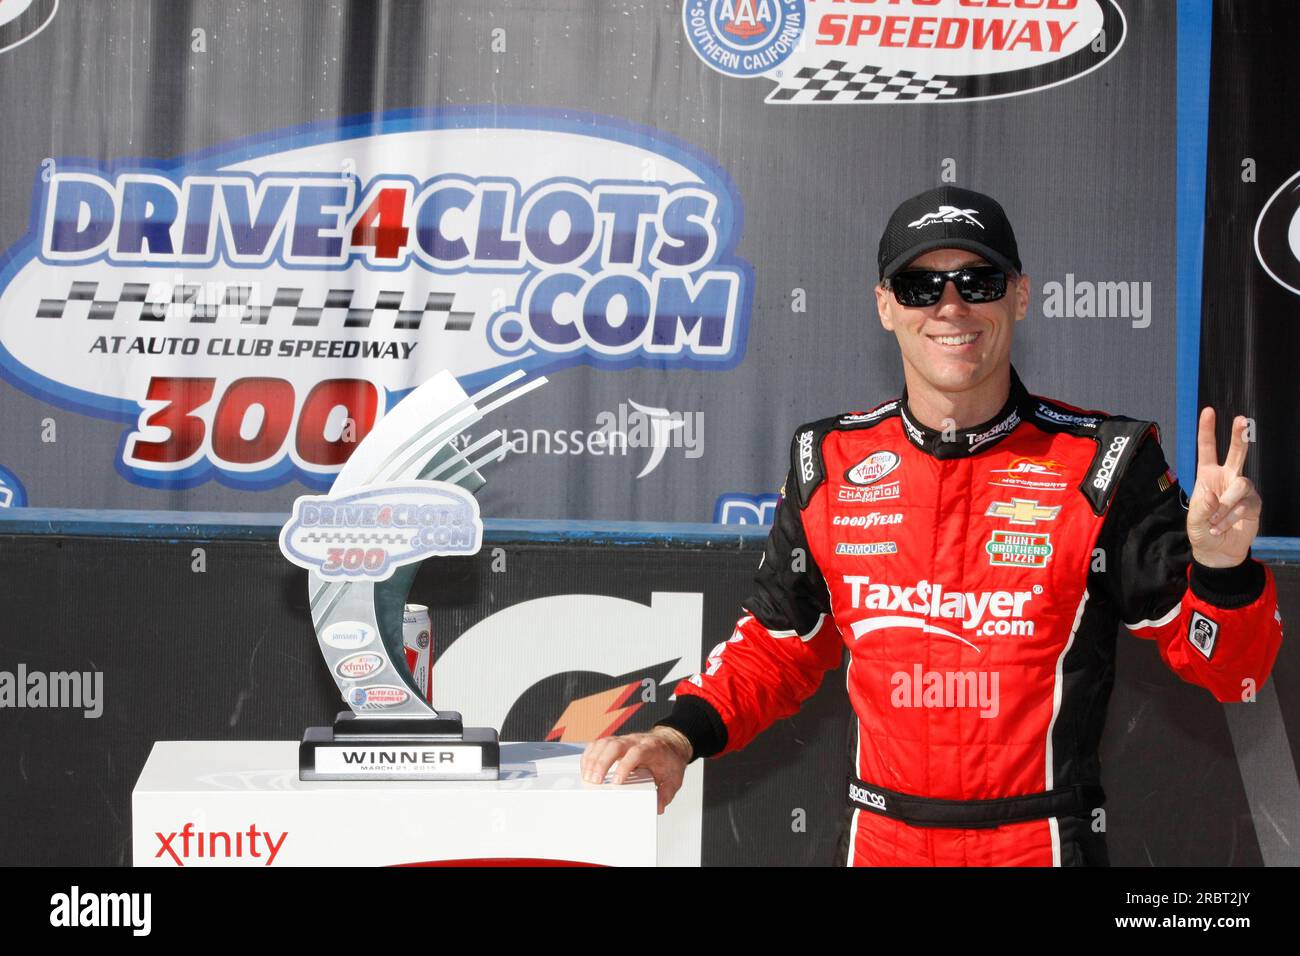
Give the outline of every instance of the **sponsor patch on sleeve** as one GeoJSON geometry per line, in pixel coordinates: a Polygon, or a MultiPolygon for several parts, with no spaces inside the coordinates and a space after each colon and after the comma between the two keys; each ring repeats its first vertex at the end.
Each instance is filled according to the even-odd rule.
{"type": "Polygon", "coordinates": [[[1211,659],[1217,640],[1219,625],[1214,621],[1199,612],[1193,612],[1188,633],[1188,640],[1204,657],[1207,661],[1211,659]]]}

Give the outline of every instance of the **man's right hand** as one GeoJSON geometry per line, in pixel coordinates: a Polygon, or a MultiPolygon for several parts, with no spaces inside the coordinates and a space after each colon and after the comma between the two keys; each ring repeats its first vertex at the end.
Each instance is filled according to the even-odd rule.
{"type": "Polygon", "coordinates": [[[685,769],[692,755],[691,745],[683,735],[667,727],[655,727],[651,732],[601,738],[589,743],[581,759],[582,780],[589,783],[602,783],[612,764],[619,762],[611,782],[621,785],[636,768],[643,767],[648,770],[656,782],[658,797],[658,813],[662,814],[682,785],[685,769]]]}

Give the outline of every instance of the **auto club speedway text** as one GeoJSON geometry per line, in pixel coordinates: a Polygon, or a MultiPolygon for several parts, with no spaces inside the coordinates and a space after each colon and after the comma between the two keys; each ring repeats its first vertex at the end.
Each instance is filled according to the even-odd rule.
{"type": "MultiPolygon", "coordinates": [[[[1034,11],[1057,13],[1076,9],[1080,0],[958,0],[957,7],[970,13],[964,16],[934,16],[919,13],[940,6],[944,0],[834,0],[834,8],[891,10],[909,7],[918,8],[918,15],[891,13],[826,13],[819,19],[815,43],[819,46],[838,46],[927,49],[963,49],[1011,52],[1057,53],[1080,22],[1048,16],[1040,19],[1033,16],[1034,11]],[[1031,14],[1027,17],[1005,16],[1003,11],[1016,11],[1031,14]],[[990,11],[990,15],[981,17],[980,10],[990,11]]],[[[820,2],[817,7],[825,9],[828,5],[820,2]]]]}

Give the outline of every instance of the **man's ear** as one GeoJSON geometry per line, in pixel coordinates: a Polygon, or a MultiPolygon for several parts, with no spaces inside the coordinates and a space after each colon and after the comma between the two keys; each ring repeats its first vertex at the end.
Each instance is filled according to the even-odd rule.
{"type": "Polygon", "coordinates": [[[1027,316],[1032,292],[1032,285],[1029,278],[1026,274],[1022,273],[1016,279],[1016,300],[1017,306],[1016,321],[1022,320],[1027,316]]]}
{"type": "Polygon", "coordinates": [[[878,316],[881,324],[886,331],[894,332],[894,327],[892,319],[889,315],[890,292],[878,284],[874,289],[878,316]]]}

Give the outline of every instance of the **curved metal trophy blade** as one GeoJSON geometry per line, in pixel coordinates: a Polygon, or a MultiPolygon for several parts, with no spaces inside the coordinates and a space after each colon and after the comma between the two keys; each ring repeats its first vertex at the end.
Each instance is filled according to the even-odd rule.
{"type": "MultiPolygon", "coordinates": [[[[471,397],[464,392],[449,371],[441,371],[402,399],[360,443],[331,486],[329,498],[363,490],[373,484],[418,480],[445,482],[473,495],[486,484],[478,468],[505,455],[503,436],[496,431],[461,451],[450,444],[452,438],[482,420],[483,415],[545,383],[545,378],[534,378],[508,391],[504,390],[525,377],[523,372],[512,373],[471,397]]],[[[309,568],[310,606],[320,649],[343,698],[356,715],[420,718],[437,717],[437,712],[426,701],[407,667],[402,634],[404,608],[419,562],[399,566],[384,580],[331,580],[309,568]]]]}

